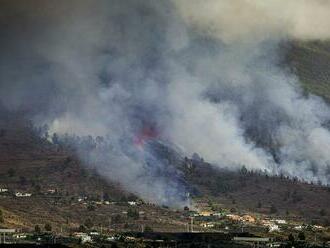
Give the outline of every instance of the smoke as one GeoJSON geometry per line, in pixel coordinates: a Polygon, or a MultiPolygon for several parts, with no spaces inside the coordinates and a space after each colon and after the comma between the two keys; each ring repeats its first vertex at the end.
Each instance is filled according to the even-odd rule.
{"type": "Polygon", "coordinates": [[[81,157],[86,163],[95,165],[103,176],[119,182],[127,189],[146,199],[160,204],[175,205],[186,204],[185,195],[188,189],[172,161],[160,157],[152,151],[156,141],[161,141],[170,146],[180,146],[180,156],[196,152],[219,167],[238,168],[243,165],[251,169],[265,170],[274,173],[282,173],[313,181],[329,182],[330,134],[325,125],[329,118],[329,108],[319,97],[302,95],[297,77],[280,65],[282,53],[280,43],[289,39],[327,39],[330,34],[327,28],[329,3],[325,1],[203,1],[187,0],[159,1],[145,0],[53,1],[36,0],[25,2],[1,0],[3,7],[0,11],[1,56],[0,61],[0,98],[2,105],[11,110],[24,110],[38,124],[49,123],[52,133],[103,136],[104,140],[95,144],[89,152],[81,148],[81,142],[75,142],[81,157]]]}
{"type": "Polygon", "coordinates": [[[330,32],[328,28],[330,21],[329,13],[330,9],[330,2],[326,0],[316,0],[312,1],[306,0],[271,0],[267,1],[259,0],[208,0],[204,1],[194,0],[173,0],[186,22],[205,34],[214,36],[224,41],[229,43],[241,40],[254,42],[264,40],[276,38],[290,38],[307,40],[312,39],[330,39],[330,32]]]}

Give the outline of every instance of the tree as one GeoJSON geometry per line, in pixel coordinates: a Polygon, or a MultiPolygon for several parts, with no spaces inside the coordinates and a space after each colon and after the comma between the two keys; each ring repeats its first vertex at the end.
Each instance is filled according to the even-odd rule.
{"type": "Polygon", "coordinates": [[[288,237],[288,239],[290,242],[294,242],[294,240],[295,240],[293,235],[292,234],[291,232],[288,237]]]}
{"type": "Polygon", "coordinates": [[[242,175],[246,175],[248,172],[247,168],[243,165],[240,170],[240,172],[242,175]]]}
{"type": "Polygon", "coordinates": [[[0,129],[0,137],[4,137],[6,132],[5,129],[0,129]]]}
{"type": "Polygon", "coordinates": [[[96,208],[94,205],[90,204],[87,206],[87,210],[90,211],[94,211],[96,208]]]}
{"type": "Polygon", "coordinates": [[[27,180],[24,176],[20,176],[19,181],[20,185],[26,185],[27,181],[27,180]]]}
{"type": "Polygon", "coordinates": [[[46,223],[44,227],[46,231],[50,232],[51,230],[52,232],[52,227],[50,223],[46,223]]]}
{"type": "Polygon", "coordinates": [[[257,205],[257,208],[261,208],[262,207],[262,203],[259,201],[257,205]]]}
{"type": "Polygon", "coordinates": [[[93,227],[93,223],[91,219],[89,217],[85,222],[85,224],[84,225],[89,229],[93,227]]]}
{"type": "Polygon", "coordinates": [[[127,201],[137,201],[138,199],[136,195],[132,194],[131,194],[127,197],[127,201]]]}
{"type": "Polygon", "coordinates": [[[4,218],[2,210],[0,208],[0,223],[3,223],[4,222],[4,218]]]}
{"type": "Polygon", "coordinates": [[[298,237],[299,240],[305,240],[306,238],[304,232],[299,232],[298,237]]]}
{"type": "Polygon", "coordinates": [[[57,134],[55,132],[52,137],[52,143],[55,144],[59,144],[59,138],[57,134]]]}
{"type": "Polygon", "coordinates": [[[85,232],[86,231],[86,227],[84,225],[80,225],[78,229],[79,232],[85,232]]]}
{"type": "Polygon", "coordinates": [[[320,215],[323,216],[325,216],[327,214],[325,209],[321,209],[320,211],[320,215]]]}
{"type": "Polygon", "coordinates": [[[277,207],[276,209],[275,205],[272,204],[270,209],[270,213],[273,214],[277,213],[277,207]]]}
{"type": "Polygon", "coordinates": [[[235,213],[236,212],[236,208],[231,208],[230,211],[231,213],[235,213]]]}
{"type": "Polygon", "coordinates": [[[127,216],[130,218],[137,219],[139,219],[139,213],[136,209],[130,208],[129,208],[127,212],[127,216]]]}
{"type": "Polygon", "coordinates": [[[116,215],[115,215],[111,218],[111,222],[114,224],[117,224],[122,222],[122,217],[118,214],[116,215]]]}
{"type": "Polygon", "coordinates": [[[196,153],[193,153],[192,158],[193,160],[197,161],[201,161],[201,157],[196,153]]]}
{"type": "Polygon", "coordinates": [[[153,232],[153,230],[150,226],[146,226],[144,230],[144,232],[148,233],[153,232]]]}
{"type": "Polygon", "coordinates": [[[108,193],[106,191],[103,195],[103,200],[106,201],[110,201],[111,199],[108,193]]]}
{"type": "Polygon", "coordinates": [[[39,225],[36,225],[34,228],[35,233],[40,233],[41,231],[41,229],[39,225]]]}
{"type": "Polygon", "coordinates": [[[111,248],[118,248],[118,245],[115,243],[111,245],[111,248]]]}
{"type": "Polygon", "coordinates": [[[41,189],[41,187],[38,183],[37,186],[36,184],[34,188],[37,193],[40,193],[41,189]]]}
{"type": "Polygon", "coordinates": [[[13,168],[9,168],[7,172],[7,173],[9,177],[14,177],[16,173],[16,172],[13,168]]]}

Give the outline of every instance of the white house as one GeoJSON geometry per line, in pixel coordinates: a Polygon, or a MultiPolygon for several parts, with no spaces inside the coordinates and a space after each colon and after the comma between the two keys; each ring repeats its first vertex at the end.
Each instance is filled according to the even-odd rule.
{"type": "Polygon", "coordinates": [[[110,236],[105,239],[108,241],[115,241],[116,239],[116,237],[114,236],[110,236]]]}
{"type": "Polygon", "coordinates": [[[206,223],[202,223],[199,225],[205,228],[213,228],[215,226],[214,223],[208,222],[204,222],[206,223]]]}
{"type": "Polygon", "coordinates": [[[300,225],[296,226],[293,228],[296,230],[302,230],[304,228],[300,225]]]}
{"type": "Polygon", "coordinates": [[[55,194],[56,193],[56,189],[48,189],[47,192],[49,194],[55,194]]]}
{"type": "Polygon", "coordinates": [[[27,193],[17,192],[15,194],[16,197],[30,197],[33,195],[31,193],[27,193]]]}
{"type": "Polygon", "coordinates": [[[92,240],[91,236],[88,235],[88,234],[81,232],[76,232],[78,233],[74,233],[74,236],[78,238],[80,238],[82,243],[91,242],[92,242],[92,240]]]}
{"type": "Polygon", "coordinates": [[[317,230],[321,230],[325,228],[324,227],[319,225],[313,225],[313,228],[317,230]]]}
{"type": "Polygon", "coordinates": [[[27,234],[23,233],[16,233],[18,234],[14,234],[13,237],[16,239],[26,239],[27,238],[27,234]]]}
{"type": "Polygon", "coordinates": [[[272,220],[272,221],[278,224],[283,224],[281,225],[286,224],[287,224],[287,221],[282,219],[276,219],[272,220]]]}
{"type": "Polygon", "coordinates": [[[279,226],[275,224],[271,224],[267,227],[269,228],[269,232],[275,232],[280,230],[279,226]]]}

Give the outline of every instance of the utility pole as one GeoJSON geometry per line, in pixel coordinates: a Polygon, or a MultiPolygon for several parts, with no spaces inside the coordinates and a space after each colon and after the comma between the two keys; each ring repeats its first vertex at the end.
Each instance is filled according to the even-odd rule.
{"type": "Polygon", "coordinates": [[[191,217],[191,232],[193,232],[193,217],[191,217]]]}

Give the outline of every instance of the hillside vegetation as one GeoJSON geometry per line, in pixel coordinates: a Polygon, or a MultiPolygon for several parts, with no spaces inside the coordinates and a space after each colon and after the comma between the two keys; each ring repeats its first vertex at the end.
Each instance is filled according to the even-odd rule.
{"type": "MultiPolygon", "coordinates": [[[[149,225],[158,230],[166,231],[185,230],[187,221],[180,212],[148,204],[131,207],[126,203],[131,200],[138,200],[137,197],[127,192],[117,183],[106,180],[99,175],[94,168],[83,165],[79,159],[71,152],[64,149],[59,149],[44,138],[40,138],[36,129],[27,120],[22,117],[22,113],[14,113],[2,112],[0,122],[0,188],[7,188],[12,192],[0,195],[0,209],[4,220],[0,221],[0,226],[32,229],[36,225],[42,226],[49,223],[57,230],[76,228],[82,225],[103,226],[110,226],[114,229],[127,230],[140,230],[141,225],[149,225]],[[25,192],[32,193],[32,197],[20,198],[13,196],[17,192],[25,192]],[[101,201],[116,203],[108,205],[96,204],[101,201]],[[50,194],[48,190],[56,190],[50,194]],[[84,199],[79,202],[80,197],[84,199]]],[[[296,219],[304,219],[311,223],[319,223],[329,226],[330,218],[330,212],[327,208],[330,204],[330,191],[328,187],[300,182],[282,176],[274,177],[258,172],[249,172],[243,168],[237,172],[218,169],[198,159],[182,158],[169,148],[155,145],[155,152],[159,153],[167,159],[183,172],[183,180],[190,186],[193,199],[205,201],[215,208],[227,208],[234,212],[246,211],[256,213],[296,219]]],[[[295,42],[289,48],[287,58],[292,68],[298,75],[306,91],[320,96],[330,103],[330,42],[326,43],[312,42],[314,43],[295,42]]]]}
{"type": "Polygon", "coordinates": [[[330,41],[326,42],[293,42],[289,49],[287,58],[293,70],[298,76],[300,81],[304,87],[305,91],[323,97],[326,101],[330,102],[330,41]]]}
{"type": "Polygon", "coordinates": [[[23,118],[19,114],[2,113],[0,123],[0,188],[7,188],[9,192],[0,193],[0,207],[2,218],[0,222],[0,227],[13,227],[25,230],[33,230],[36,224],[42,228],[46,224],[50,224],[54,230],[66,232],[76,229],[81,226],[93,227],[97,229],[104,228],[123,230],[141,230],[141,226],[152,226],[156,230],[185,230],[185,225],[173,210],[159,207],[149,204],[141,204],[130,206],[128,202],[138,200],[136,196],[126,191],[117,183],[102,178],[94,169],[84,165],[72,154],[53,145],[45,139],[38,137],[33,127],[23,118]],[[16,192],[33,194],[31,197],[15,197],[16,192]]]}

